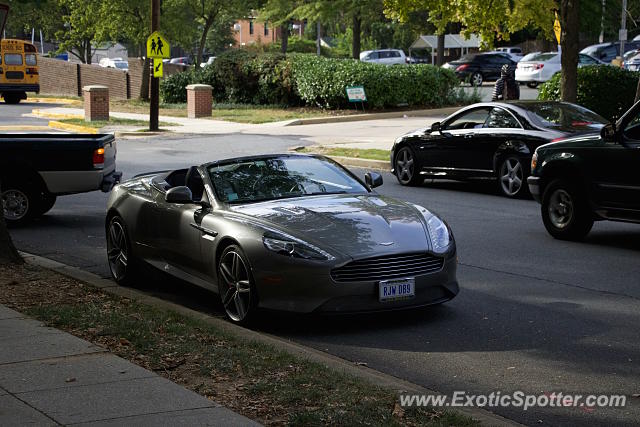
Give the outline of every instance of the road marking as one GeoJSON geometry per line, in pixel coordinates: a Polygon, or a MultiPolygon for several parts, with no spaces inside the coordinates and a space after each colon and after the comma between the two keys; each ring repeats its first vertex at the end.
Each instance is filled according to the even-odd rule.
{"type": "Polygon", "coordinates": [[[45,125],[9,125],[7,126],[0,126],[0,131],[38,131],[49,130],[49,127],[45,125]]]}

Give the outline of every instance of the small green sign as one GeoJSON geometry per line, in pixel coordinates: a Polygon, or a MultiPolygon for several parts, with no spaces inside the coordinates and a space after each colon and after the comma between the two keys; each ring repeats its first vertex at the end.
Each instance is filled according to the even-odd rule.
{"type": "Polygon", "coordinates": [[[346,87],[346,92],[350,103],[351,102],[366,102],[367,100],[365,90],[363,86],[349,86],[351,87],[346,87]]]}

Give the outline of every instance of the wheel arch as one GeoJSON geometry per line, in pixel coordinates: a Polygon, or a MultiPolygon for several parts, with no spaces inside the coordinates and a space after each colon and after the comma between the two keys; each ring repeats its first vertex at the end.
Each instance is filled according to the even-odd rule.
{"type": "Polygon", "coordinates": [[[573,156],[568,158],[552,158],[544,163],[540,172],[539,171],[540,181],[540,196],[543,197],[548,185],[555,180],[560,179],[564,179],[576,184],[578,189],[588,195],[588,180],[584,170],[579,165],[578,159],[573,156]]]}
{"type": "Polygon", "coordinates": [[[517,140],[509,140],[501,143],[496,150],[493,157],[493,170],[497,173],[501,162],[506,158],[513,155],[519,157],[525,164],[525,168],[528,172],[530,168],[530,160],[533,152],[525,142],[517,140]],[[529,159],[529,163],[525,161],[529,159]]]}
{"type": "Polygon", "coordinates": [[[4,162],[0,164],[0,180],[3,182],[17,180],[24,180],[23,182],[37,186],[38,189],[45,192],[50,192],[44,180],[38,171],[31,165],[25,162],[21,162],[9,164],[9,163],[4,162]]]}

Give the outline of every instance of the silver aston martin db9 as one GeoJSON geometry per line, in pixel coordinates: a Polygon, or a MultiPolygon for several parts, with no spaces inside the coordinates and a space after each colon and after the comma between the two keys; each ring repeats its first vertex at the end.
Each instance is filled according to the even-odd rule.
{"type": "Polygon", "coordinates": [[[443,220],[425,208],[376,194],[372,189],[382,184],[382,176],[372,172],[365,174],[365,183],[332,160],[319,156],[286,154],[246,157],[217,161],[183,169],[140,175],[115,187],[109,199],[106,226],[108,260],[113,279],[122,284],[135,284],[138,267],[144,262],[185,281],[217,292],[228,317],[235,322],[247,322],[258,308],[302,312],[341,313],[388,310],[437,304],[450,300],[458,293],[456,248],[451,230],[443,220]]]}

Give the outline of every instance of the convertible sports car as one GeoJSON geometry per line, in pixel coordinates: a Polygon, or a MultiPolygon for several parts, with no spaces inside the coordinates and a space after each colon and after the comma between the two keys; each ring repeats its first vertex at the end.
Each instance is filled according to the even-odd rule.
{"type": "Polygon", "coordinates": [[[456,246],[450,228],[443,220],[425,208],[378,195],[372,189],[382,184],[382,176],[376,173],[366,173],[364,183],[337,163],[320,156],[285,154],[248,157],[217,161],[189,168],[138,176],[115,187],[110,196],[106,220],[108,260],[113,279],[122,284],[135,284],[137,267],[144,262],[186,281],[218,293],[229,319],[236,322],[246,323],[259,307],[305,313],[314,312],[338,313],[397,309],[443,303],[458,294],[456,246]]]}
{"type": "Polygon", "coordinates": [[[538,146],[577,135],[596,132],[606,124],[607,120],[588,109],[569,103],[542,101],[513,101],[498,103],[479,103],[461,109],[441,122],[434,123],[430,129],[423,128],[398,138],[391,149],[391,159],[392,171],[402,185],[419,185],[426,179],[495,179],[502,194],[508,197],[518,197],[527,191],[526,180],[530,173],[531,157],[538,146]]]}

